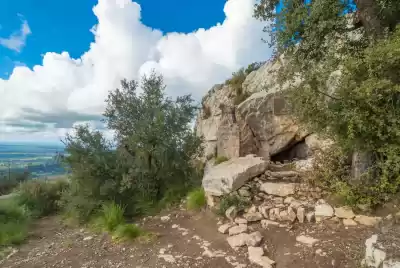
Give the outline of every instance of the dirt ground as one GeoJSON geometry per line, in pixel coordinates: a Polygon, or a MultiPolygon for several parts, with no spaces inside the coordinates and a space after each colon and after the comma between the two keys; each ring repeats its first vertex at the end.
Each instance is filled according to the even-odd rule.
{"type": "MultiPolygon", "coordinates": [[[[217,231],[217,223],[218,219],[213,213],[206,211],[195,213],[179,210],[164,212],[161,216],[168,216],[170,220],[161,220],[160,216],[148,218],[139,224],[147,230],[156,233],[157,237],[150,242],[138,241],[127,243],[116,243],[106,234],[94,234],[88,230],[68,227],[62,223],[58,217],[51,217],[45,218],[35,223],[28,241],[13,252],[12,256],[0,262],[0,268],[48,268],[52,267],[63,268],[170,268],[178,267],[221,268],[233,267],[238,268],[254,268],[258,266],[249,263],[245,248],[236,251],[231,248],[226,241],[226,236],[217,231]]],[[[346,227],[333,222],[326,222],[322,224],[297,224],[286,227],[272,227],[268,229],[262,229],[258,224],[250,225],[250,229],[262,231],[264,239],[263,243],[267,256],[276,261],[276,268],[358,268],[365,250],[364,241],[378,230],[364,227],[346,227]],[[304,234],[320,240],[312,247],[297,243],[295,237],[304,234]]]]}

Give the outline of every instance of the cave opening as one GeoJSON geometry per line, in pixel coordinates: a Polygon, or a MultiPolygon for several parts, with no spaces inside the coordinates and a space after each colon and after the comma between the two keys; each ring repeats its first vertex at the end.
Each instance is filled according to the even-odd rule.
{"type": "Polygon", "coordinates": [[[309,149],[305,141],[305,139],[302,139],[302,140],[289,143],[289,145],[285,148],[279,152],[271,156],[271,161],[276,162],[286,163],[291,162],[298,160],[302,160],[306,159],[309,155],[309,149]]]}

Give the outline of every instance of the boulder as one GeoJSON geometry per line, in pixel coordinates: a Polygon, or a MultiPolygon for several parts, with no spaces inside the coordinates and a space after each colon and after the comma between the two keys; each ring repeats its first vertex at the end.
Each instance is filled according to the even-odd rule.
{"type": "Polygon", "coordinates": [[[335,208],[335,216],[342,219],[352,219],[356,216],[355,215],[353,211],[350,207],[337,207],[339,208],[335,208]]]}
{"type": "Polygon", "coordinates": [[[203,178],[202,184],[205,192],[214,196],[220,196],[229,193],[238,189],[244,185],[248,180],[253,178],[261,174],[266,170],[268,166],[268,162],[261,158],[254,155],[249,155],[245,157],[234,158],[213,167],[209,169],[203,178]]]}
{"type": "Polygon", "coordinates": [[[243,233],[247,232],[248,228],[249,227],[245,224],[239,224],[241,225],[234,226],[230,228],[229,229],[229,234],[230,236],[235,235],[242,233],[243,233]]]}
{"type": "Polygon", "coordinates": [[[249,222],[255,222],[259,221],[263,219],[263,215],[259,212],[250,212],[243,215],[243,217],[249,222]]]}
{"type": "Polygon", "coordinates": [[[370,226],[374,226],[378,224],[382,219],[381,217],[373,217],[362,215],[356,215],[354,219],[355,221],[362,225],[370,226]]]}
{"type": "Polygon", "coordinates": [[[276,262],[265,256],[262,255],[264,255],[264,251],[263,248],[259,247],[253,247],[249,246],[248,249],[249,261],[254,264],[258,265],[264,268],[272,268],[276,262]]]}
{"type": "Polygon", "coordinates": [[[297,210],[297,211],[296,215],[298,220],[300,223],[304,223],[305,215],[305,208],[303,207],[299,207],[297,210]]]}
{"type": "Polygon", "coordinates": [[[288,207],[287,213],[288,215],[287,217],[290,222],[294,222],[296,220],[297,216],[296,212],[294,211],[292,207],[288,207]]]}
{"type": "Polygon", "coordinates": [[[238,224],[246,224],[249,222],[245,219],[243,218],[238,218],[240,217],[236,218],[235,218],[234,222],[238,224]]]}
{"type": "Polygon", "coordinates": [[[377,248],[376,244],[377,244],[378,237],[377,235],[373,235],[368,239],[366,240],[365,245],[366,246],[365,257],[363,261],[363,264],[368,267],[372,267],[377,268],[381,267],[382,264],[386,257],[386,253],[382,250],[378,248],[377,248]]]}
{"type": "Polygon", "coordinates": [[[334,211],[332,207],[328,204],[324,203],[325,204],[320,204],[316,205],[315,210],[315,217],[330,217],[334,216],[334,211]]]}
{"type": "Polygon", "coordinates": [[[251,130],[256,138],[259,145],[257,154],[266,158],[267,159],[271,156],[283,151],[289,146],[297,141],[301,141],[308,133],[304,132],[289,114],[286,101],[282,94],[275,93],[264,91],[260,91],[252,95],[237,107],[238,112],[251,130]]]}
{"type": "Polygon", "coordinates": [[[234,226],[236,225],[233,223],[227,223],[225,224],[224,224],[220,226],[219,225],[218,231],[223,234],[227,234],[229,229],[233,227],[234,226]]]}
{"type": "Polygon", "coordinates": [[[250,233],[248,239],[246,243],[249,246],[259,246],[262,241],[263,237],[259,231],[255,231],[257,232],[250,233]]]}
{"type": "Polygon", "coordinates": [[[258,232],[256,232],[249,234],[245,233],[241,233],[236,235],[230,236],[227,239],[228,244],[234,249],[247,245],[248,246],[257,246],[261,243],[262,239],[262,235],[258,232]]]}
{"type": "Polygon", "coordinates": [[[343,225],[346,226],[357,226],[357,222],[356,222],[352,219],[343,219],[343,225]]]}
{"type": "Polygon", "coordinates": [[[260,190],[268,194],[284,197],[295,194],[296,188],[296,184],[292,183],[278,183],[266,182],[262,184],[261,183],[260,190]]]}

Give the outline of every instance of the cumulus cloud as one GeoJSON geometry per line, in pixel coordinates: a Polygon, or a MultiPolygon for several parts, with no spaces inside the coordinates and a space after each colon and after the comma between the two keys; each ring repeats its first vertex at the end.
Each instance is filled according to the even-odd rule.
{"type": "Polygon", "coordinates": [[[7,38],[0,38],[0,45],[17,52],[21,52],[26,43],[26,40],[28,36],[32,33],[28,23],[26,20],[22,19],[21,29],[13,33],[7,38]]]}
{"type": "Polygon", "coordinates": [[[263,34],[263,24],[252,17],[255,0],[228,0],[224,8],[226,17],[223,22],[208,29],[199,29],[191,33],[163,33],[159,30],[150,28],[141,22],[141,7],[137,3],[130,0],[99,0],[93,11],[99,21],[91,30],[95,38],[88,51],[79,58],[74,60],[66,51],[60,54],[49,52],[44,55],[42,64],[33,67],[17,66],[7,80],[0,79],[0,139],[6,139],[18,132],[27,124],[37,128],[36,136],[43,132],[47,138],[53,132],[55,137],[61,136],[75,124],[82,122],[97,122],[105,107],[104,101],[109,91],[119,86],[121,79],[137,79],[153,70],[163,74],[167,85],[167,94],[174,96],[191,93],[198,101],[213,84],[222,82],[230,76],[233,71],[252,62],[267,59],[271,53],[269,47],[261,41],[263,34]]]}

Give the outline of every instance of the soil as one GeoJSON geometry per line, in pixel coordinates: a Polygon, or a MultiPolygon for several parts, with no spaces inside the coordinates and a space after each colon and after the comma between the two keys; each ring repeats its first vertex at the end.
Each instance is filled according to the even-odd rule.
{"type": "MultiPolygon", "coordinates": [[[[227,235],[220,234],[217,230],[219,219],[213,213],[206,211],[194,213],[183,210],[166,211],[159,216],[146,218],[139,223],[142,227],[156,235],[154,239],[145,242],[141,239],[127,243],[115,242],[106,234],[95,234],[86,229],[74,228],[66,225],[57,217],[50,217],[39,220],[33,226],[31,235],[27,241],[0,263],[0,267],[5,268],[107,268],[172,268],[176,267],[223,268],[233,267],[238,268],[253,268],[260,267],[249,263],[246,249],[233,250],[226,241],[227,235]],[[162,216],[168,216],[166,221],[162,216]]],[[[320,224],[299,224],[283,227],[272,227],[268,229],[262,229],[259,224],[248,225],[251,230],[260,230],[264,238],[263,244],[268,257],[276,261],[276,268],[355,268],[360,267],[360,262],[365,253],[365,240],[379,231],[365,226],[345,227],[338,223],[328,221],[320,224]],[[320,240],[312,247],[296,242],[296,237],[303,234],[320,240]]],[[[392,230],[387,232],[393,241],[392,230]]]]}

